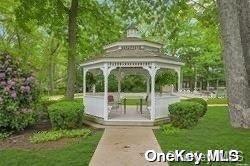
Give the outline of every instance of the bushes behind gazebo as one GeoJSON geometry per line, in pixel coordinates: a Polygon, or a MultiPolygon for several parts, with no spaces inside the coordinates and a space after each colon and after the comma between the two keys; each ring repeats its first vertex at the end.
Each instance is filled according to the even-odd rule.
{"type": "Polygon", "coordinates": [[[171,122],[174,127],[183,128],[189,128],[193,127],[197,124],[201,114],[202,114],[204,110],[204,106],[196,102],[184,101],[180,101],[182,102],[175,103],[170,105],[169,108],[171,122]]]}
{"type": "Polygon", "coordinates": [[[82,103],[75,101],[62,101],[58,102],[49,106],[48,108],[48,112],[51,124],[54,129],[71,129],[80,127],[82,124],[83,115],[84,111],[84,107],[83,107],[82,103]]]}
{"type": "Polygon", "coordinates": [[[18,131],[23,129],[29,125],[33,124],[35,121],[35,115],[34,111],[38,100],[38,90],[35,82],[35,78],[31,74],[31,73],[26,71],[22,69],[20,64],[10,54],[6,53],[2,53],[0,56],[0,133],[3,133],[16,130],[18,131]]]}

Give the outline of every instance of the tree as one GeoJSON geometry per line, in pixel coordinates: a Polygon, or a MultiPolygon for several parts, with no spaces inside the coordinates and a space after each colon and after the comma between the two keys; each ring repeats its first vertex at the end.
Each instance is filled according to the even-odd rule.
{"type": "Polygon", "coordinates": [[[88,54],[100,51],[100,46],[111,41],[119,36],[119,22],[115,22],[116,18],[112,18],[112,12],[105,0],[101,2],[89,0],[85,1],[73,0],[53,0],[55,1],[46,0],[42,3],[38,0],[20,0],[20,4],[16,11],[17,15],[17,18],[24,29],[28,30],[29,28],[27,25],[33,22],[43,29],[47,35],[54,34],[56,38],[64,43],[68,44],[63,46],[66,47],[68,52],[67,59],[67,85],[66,98],[73,99],[75,90],[77,60],[78,61],[86,59],[88,54]],[[81,50],[81,57],[79,57],[79,53],[81,50]]]}
{"type": "MultiPolygon", "coordinates": [[[[76,44],[77,26],[77,22],[78,6],[78,0],[72,0],[70,8],[68,12],[68,46],[69,44],[68,52],[68,56],[67,75],[67,85],[66,98],[69,99],[73,99],[75,90],[74,88],[76,79],[76,70],[75,66],[76,52],[76,44]]],[[[64,5],[63,7],[65,8],[64,5]]],[[[67,10],[66,8],[65,10],[67,10]]]]}
{"type": "Polygon", "coordinates": [[[229,106],[231,122],[232,126],[235,127],[250,128],[250,62],[250,40],[249,36],[250,32],[250,5],[249,1],[245,0],[240,1],[234,0],[218,0],[219,11],[221,28],[221,32],[223,44],[223,53],[226,75],[227,89],[229,100],[229,106]]]}

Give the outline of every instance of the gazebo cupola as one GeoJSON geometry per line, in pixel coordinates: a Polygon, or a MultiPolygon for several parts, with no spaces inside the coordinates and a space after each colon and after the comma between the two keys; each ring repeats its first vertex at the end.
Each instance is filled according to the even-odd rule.
{"type": "MultiPolygon", "coordinates": [[[[147,92],[145,93],[150,102],[147,109],[150,117],[145,119],[151,123],[158,119],[168,118],[168,105],[179,100],[179,96],[169,95],[158,95],[155,91],[155,78],[158,70],[163,69],[172,69],[178,74],[178,85],[177,90],[181,89],[181,67],[183,64],[176,57],[165,55],[161,50],[163,45],[160,43],[146,40],[141,38],[138,30],[134,25],[127,28],[126,37],[116,42],[110,44],[103,47],[104,51],[102,55],[86,61],[80,65],[83,67],[83,92],[86,109],[85,113],[88,115],[99,118],[106,124],[112,120],[112,110],[108,102],[108,96],[110,94],[108,87],[108,79],[111,72],[117,77],[118,87],[117,94],[114,94],[119,101],[127,95],[121,95],[121,81],[124,75],[134,74],[144,75],[147,81],[147,92]],[[102,72],[104,79],[104,93],[99,93],[95,95],[86,92],[86,73],[90,71],[94,73],[98,70],[102,72]]],[[[135,121],[137,119],[131,119],[135,121]]]]}
{"type": "Polygon", "coordinates": [[[127,28],[127,35],[128,39],[129,37],[133,37],[140,38],[140,34],[138,28],[134,25],[133,24],[131,25],[127,28]]]}
{"type": "Polygon", "coordinates": [[[110,44],[103,47],[103,48],[106,53],[115,51],[120,50],[142,50],[153,52],[160,52],[163,45],[161,43],[150,41],[145,40],[141,38],[139,30],[134,25],[130,25],[127,30],[126,37],[121,40],[110,44]]]}

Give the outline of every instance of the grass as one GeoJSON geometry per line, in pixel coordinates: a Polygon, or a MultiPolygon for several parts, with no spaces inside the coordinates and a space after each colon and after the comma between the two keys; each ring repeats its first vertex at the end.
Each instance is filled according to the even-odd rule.
{"type": "Polygon", "coordinates": [[[79,166],[83,166],[88,165],[92,156],[101,137],[103,132],[101,131],[96,131],[91,135],[83,139],[64,148],[57,149],[51,150],[20,150],[12,149],[0,150],[0,165],[7,165],[16,166],[21,165],[30,166],[34,165],[39,166],[66,166],[70,165],[79,166]]]}
{"type": "MultiPolygon", "coordinates": [[[[233,149],[242,151],[243,153],[244,161],[241,163],[246,163],[250,166],[250,130],[242,129],[236,129],[231,127],[229,119],[228,111],[227,107],[209,107],[208,112],[195,128],[187,130],[182,130],[173,134],[166,135],[160,130],[156,130],[155,134],[159,143],[161,147],[164,152],[172,150],[181,150],[183,149],[189,151],[197,151],[201,152],[206,153],[207,150],[214,150],[216,149],[229,150],[233,149]]],[[[171,165],[189,165],[187,164],[193,165],[193,163],[189,163],[185,162],[186,163],[171,163],[171,165]]],[[[229,165],[229,163],[212,163],[215,165],[229,165]]]]}
{"type": "Polygon", "coordinates": [[[207,100],[207,103],[210,104],[228,104],[228,99],[226,98],[211,98],[207,100]]]}
{"type": "MultiPolygon", "coordinates": [[[[140,99],[126,99],[126,105],[138,105],[136,104],[140,105],[140,99]]],[[[146,102],[144,98],[142,101],[143,106],[144,105],[146,105],[146,102]]],[[[123,102],[125,101],[122,100],[122,104],[125,104],[123,102]]]]}

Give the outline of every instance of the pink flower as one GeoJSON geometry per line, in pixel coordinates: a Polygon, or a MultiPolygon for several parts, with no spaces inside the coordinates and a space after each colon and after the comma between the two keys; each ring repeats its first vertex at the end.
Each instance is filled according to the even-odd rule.
{"type": "Polygon", "coordinates": [[[10,86],[7,86],[3,89],[7,92],[11,91],[10,90],[10,86]]]}
{"type": "Polygon", "coordinates": [[[12,91],[11,93],[11,97],[15,99],[17,96],[16,92],[12,91]]]}
{"type": "Polygon", "coordinates": [[[30,86],[26,86],[25,89],[26,92],[30,92],[30,86]]]}
{"type": "Polygon", "coordinates": [[[14,86],[15,84],[15,82],[11,80],[8,80],[7,83],[9,86],[14,86]]]}
{"type": "Polygon", "coordinates": [[[7,85],[6,84],[6,82],[5,81],[1,81],[0,85],[1,84],[3,86],[7,85]]]}
{"type": "Polygon", "coordinates": [[[31,76],[27,78],[27,82],[30,83],[34,81],[34,77],[32,76],[31,76]]]}
{"type": "Polygon", "coordinates": [[[0,73],[0,79],[6,78],[4,77],[6,76],[5,73],[0,73]]]}
{"type": "Polygon", "coordinates": [[[20,88],[23,93],[25,90],[25,86],[21,86],[20,88]]]}

